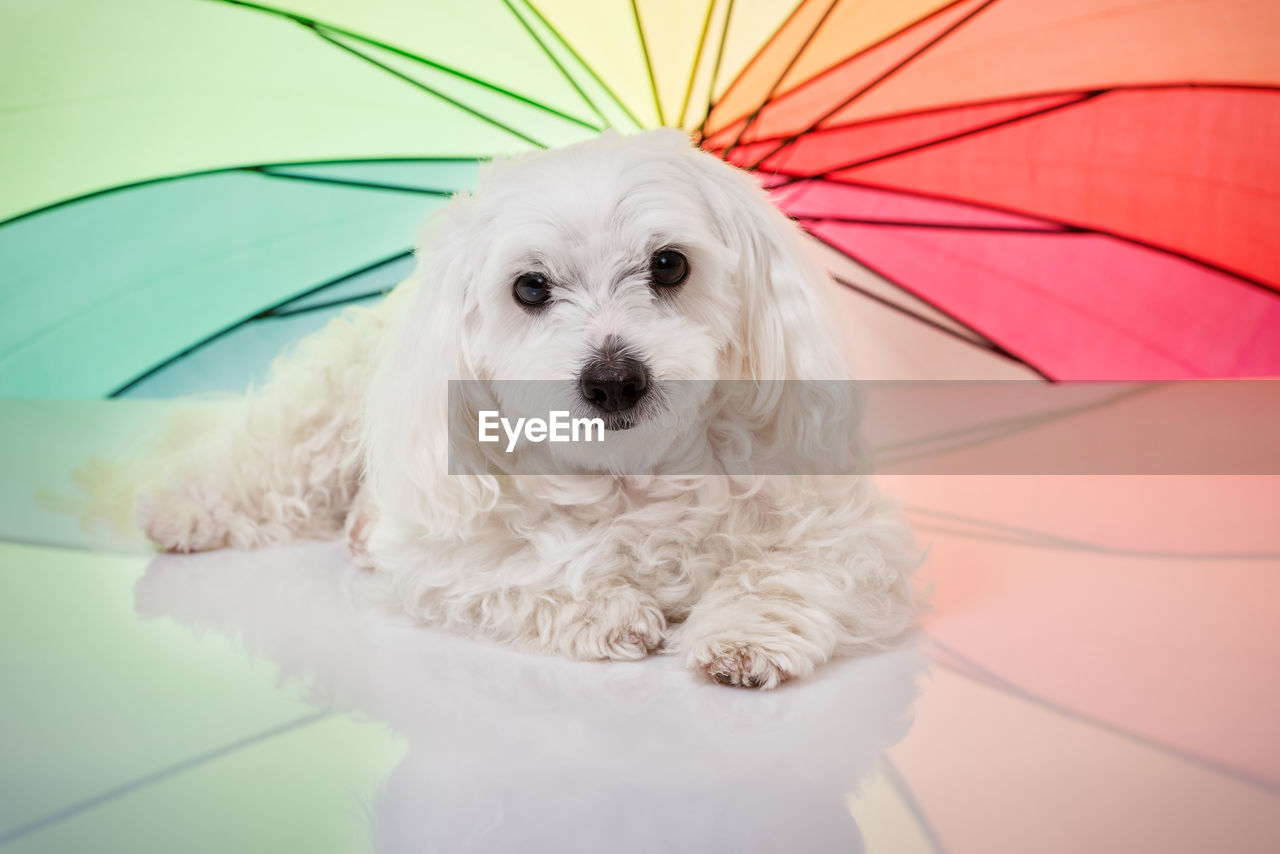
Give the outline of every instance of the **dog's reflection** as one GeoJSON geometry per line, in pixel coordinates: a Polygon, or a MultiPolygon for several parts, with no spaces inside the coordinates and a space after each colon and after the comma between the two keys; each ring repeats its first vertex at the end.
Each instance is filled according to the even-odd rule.
{"type": "Polygon", "coordinates": [[[765,694],[720,687],[696,678],[668,656],[632,663],[585,663],[524,654],[415,627],[360,604],[365,576],[351,565],[340,545],[326,543],[256,551],[157,556],[135,590],[136,609],[143,617],[168,617],[198,632],[213,630],[238,639],[249,655],[275,661],[285,679],[298,681],[311,702],[357,716],[384,721],[406,738],[409,751],[376,797],[373,832],[379,849],[391,852],[690,851],[858,851],[862,843],[845,803],[882,751],[905,734],[921,660],[914,649],[833,664],[814,678],[765,694]]]}

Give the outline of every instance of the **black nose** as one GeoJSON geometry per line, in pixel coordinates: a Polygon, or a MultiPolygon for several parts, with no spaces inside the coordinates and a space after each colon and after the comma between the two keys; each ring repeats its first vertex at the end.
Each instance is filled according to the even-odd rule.
{"type": "Polygon", "coordinates": [[[645,396],[648,386],[648,371],[643,363],[631,356],[612,356],[590,362],[582,371],[579,384],[582,398],[604,412],[620,412],[632,408],[645,396]]]}

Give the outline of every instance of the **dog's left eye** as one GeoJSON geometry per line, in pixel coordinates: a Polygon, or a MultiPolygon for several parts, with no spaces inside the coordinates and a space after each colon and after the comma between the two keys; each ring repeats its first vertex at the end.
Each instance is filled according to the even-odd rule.
{"type": "Polygon", "coordinates": [[[671,287],[683,283],[689,275],[689,265],[685,256],[675,249],[661,249],[652,256],[650,269],[652,281],[659,286],[671,287]]]}

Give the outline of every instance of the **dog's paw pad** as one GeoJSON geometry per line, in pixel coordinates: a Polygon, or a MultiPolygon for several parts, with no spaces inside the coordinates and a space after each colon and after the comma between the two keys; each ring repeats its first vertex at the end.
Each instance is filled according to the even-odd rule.
{"type": "Polygon", "coordinates": [[[755,688],[767,690],[775,688],[792,675],[785,657],[749,642],[720,640],[708,642],[691,656],[691,666],[719,684],[736,687],[755,688]]]}
{"type": "Polygon", "coordinates": [[[213,503],[197,500],[194,496],[176,494],[164,489],[140,494],[136,503],[135,520],[139,528],[154,542],[170,552],[190,552],[214,549],[225,545],[227,534],[226,526],[220,522],[213,503]]]}

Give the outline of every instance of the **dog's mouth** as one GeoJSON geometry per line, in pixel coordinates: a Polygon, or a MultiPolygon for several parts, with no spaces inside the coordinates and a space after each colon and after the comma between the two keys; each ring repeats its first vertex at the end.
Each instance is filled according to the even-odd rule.
{"type": "Polygon", "coordinates": [[[628,430],[640,423],[642,419],[641,413],[629,412],[617,412],[601,413],[597,415],[604,423],[605,430],[610,432],[628,430]]]}

